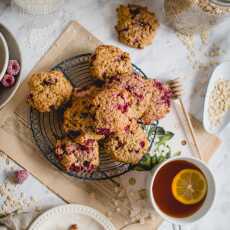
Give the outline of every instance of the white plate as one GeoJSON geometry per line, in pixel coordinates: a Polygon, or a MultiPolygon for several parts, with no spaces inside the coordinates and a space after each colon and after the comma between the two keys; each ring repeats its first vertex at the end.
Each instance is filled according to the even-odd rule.
{"type": "Polygon", "coordinates": [[[209,82],[205,99],[204,108],[203,121],[203,125],[206,131],[210,133],[218,133],[221,131],[229,124],[230,120],[230,111],[226,112],[225,115],[222,120],[220,125],[216,127],[214,127],[211,125],[208,113],[208,109],[209,99],[210,94],[214,88],[216,82],[220,79],[226,80],[230,80],[230,62],[225,62],[217,66],[212,75],[209,81],[209,82]]]}
{"type": "Polygon", "coordinates": [[[0,87],[0,109],[1,109],[12,99],[18,88],[19,87],[22,75],[21,76],[22,70],[22,65],[23,67],[22,61],[20,49],[18,44],[12,33],[3,25],[0,22],[0,31],[3,35],[7,43],[9,51],[9,59],[14,59],[18,60],[21,66],[21,70],[19,74],[16,78],[16,82],[15,82],[14,86],[13,86],[9,88],[0,87]]]}
{"type": "Polygon", "coordinates": [[[37,218],[32,224],[28,230],[67,230],[73,224],[77,224],[79,230],[116,230],[112,223],[102,214],[96,210],[92,208],[86,206],[71,204],[67,205],[64,205],[53,208],[47,211],[37,218]]]}

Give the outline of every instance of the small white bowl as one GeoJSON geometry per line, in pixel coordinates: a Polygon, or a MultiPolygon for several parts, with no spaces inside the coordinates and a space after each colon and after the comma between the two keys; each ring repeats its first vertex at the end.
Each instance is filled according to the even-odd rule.
{"type": "Polygon", "coordinates": [[[7,43],[5,39],[5,38],[1,32],[0,33],[0,81],[1,81],[3,77],[6,72],[8,64],[9,58],[9,51],[7,43]]]}
{"type": "Polygon", "coordinates": [[[214,177],[211,171],[205,163],[195,158],[189,157],[174,157],[165,161],[158,166],[153,171],[149,176],[147,184],[147,190],[149,199],[152,206],[155,210],[162,218],[171,223],[183,225],[183,224],[187,224],[192,223],[198,220],[204,216],[210,209],[211,208],[215,198],[216,189],[215,186],[215,182],[214,177]],[[205,176],[207,180],[208,187],[208,191],[205,199],[200,209],[190,216],[183,218],[176,218],[168,215],[161,210],[158,206],[154,198],[152,190],[154,181],[157,174],[161,168],[165,165],[170,162],[174,161],[177,160],[183,160],[191,163],[198,167],[203,173],[205,176]]]}
{"type": "Polygon", "coordinates": [[[9,52],[9,59],[17,59],[20,64],[21,68],[20,72],[16,78],[15,84],[11,87],[10,88],[6,88],[2,86],[0,86],[0,109],[1,109],[12,99],[18,88],[19,87],[22,76],[21,74],[22,72],[22,65],[23,67],[20,49],[18,44],[12,33],[3,25],[0,22],[0,31],[3,35],[4,36],[6,41],[7,41],[9,52]]]}
{"type": "Polygon", "coordinates": [[[226,112],[219,126],[216,127],[212,126],[209,117],[208,112],[209,102],[209,98],[211,93],[214,88],[216,82],[221,79],[226,80],[230,80],[230,62],[223,62],[223,63],[217,66],[213,72],[208,84],[207,92],[206,93],[204,106],[203,121],[203,125],[205,129],[207,132],[215,134],[220,132],[229,124],[230,120],[230,111],[226,112]]]}

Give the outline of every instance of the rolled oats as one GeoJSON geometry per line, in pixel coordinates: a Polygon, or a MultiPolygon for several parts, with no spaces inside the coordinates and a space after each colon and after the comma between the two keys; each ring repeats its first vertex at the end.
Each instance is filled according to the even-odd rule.
{"type": "Polygon", "coordinates": [[[209,97],[208,108],[208,113],[210,122],[213,127],[215,127],[219,126],[225,114],[230,108],[230,80],[218,80],[215,85],[213,91],[212,89],[211,93],[209,97]]]}

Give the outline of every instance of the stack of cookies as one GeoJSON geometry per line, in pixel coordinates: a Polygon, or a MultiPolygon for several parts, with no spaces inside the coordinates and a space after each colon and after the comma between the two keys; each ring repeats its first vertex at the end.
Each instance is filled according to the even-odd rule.
{"type": "Polygon", "coordinates": [[[132,164],[137,164],[148,150],[149,143],[146,135],[141,127],[142,124],[149,124],[165,116],[170,111],[170,106],[171,92],[167,85],[163,84],[157,80],[144,79],[136,73],[133,70],[129,54],[116,47],[108,45],[102,45],[97,48],[90,61],[90,71],[91,75],[99,84],[80,89],[72,87],[69,81],[59,71],[53,71],[46,73],[34,74],[29,82],[30,92],[28,99],[29,104],[40,112],[48,112],[53,109],[56,109],[68,101],[70,105],[64,110],[63,128],[68,137],[58,140],[55,149],[56,155],[66,171],[81,171],[92,173],[99,165],[99,145],[103,145],[104,150],[111,155],[114,160],[132,164]]]}
{"type": "Polygon", "coordinates": [[[146,135],[141,127],[141,124],[150,124],[156,120],[161,119],[170,109],[171,92],[168,86],[163,84],[157,80],[144,79],[133,71],[131,60],[128,53],[124,52],[119,48],[107,45],[102,45],[97,48],[95,53],[92,57],[90,70],[92,77],[98,80],[102,80],[104,84],[101,90],[92,98],[90,111],[93,115],[94,122],[94,131],[98,134],[103,135],[105,139],[104,144],[104,148],[115,160],[132,164],[137,164],[148,150],[149,144],[146,135]]]}

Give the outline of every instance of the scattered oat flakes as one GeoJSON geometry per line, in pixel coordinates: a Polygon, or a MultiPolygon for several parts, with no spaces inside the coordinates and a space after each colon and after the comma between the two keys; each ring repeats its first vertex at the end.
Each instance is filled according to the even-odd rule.
{"type": "Polygon", "coordinates": [[[37,200],[35,196],[31,196],[30,199],[31,202],[37,202],[37,200]]]}
{"type": "Polygon", "coordinates": [[[139,221],[139,223],[143,225],[144,223],[145,225],[145,218],[140,218],[139,221]]]}
{"type": "Polygon", "coordinates": [[[125,196],[125,191],[123,191],[125,190],[121,191],[118,193],[118,197],[121,198],[125,196]]]}
{"type": "Polygon", "coordinates": [[[219,57],[220,55],[224,53],[219,46],[215,43],[210,47],[210,48],[209,52],[205,55],[208,57],[213,57],[211,58],[215,57],[219,57]]]}
{"type": "Polygon", "coordinates": [[[116,209],[116,212],[120,212],[121,210],[118,206],[116,209]]]}
{"type": "Polygon", "coordinates": [[[113,212],[109,211],[106,213],[107,217],[112,217],[112,213],[113,212]]]}
{"type": "Polygon", "coordinates": [[[120,192],[119,191],[119,187],[115,186],[114,191],[116,193],[120,192]]]}
{"type": "Polygon", "coordinates": [[[9,165],[10,163],[9,159],[7,157],[5,161],[6,165],[9,165]]]}
{"type": "Polygon", "coordinates": [[[114,200],[113,202],[116,208],[117,206],[118,208],[119,202],[118,204],[118,200],[114,200]]]}
{"type": "Polygon", "coordinates": [[[209,30],[207,29],[203,29],[200,34],[200,38],[203,45],[207,44],[209,35],[209,30]]]}
{"type": "Polygon", "coordinates": [[[194,48],[194,34],[189,34],[191,33],[185,34],[181,34],[183,33],[176,32],[176,34],[178,38],[185,46],[191,53],[194,48]]]}

